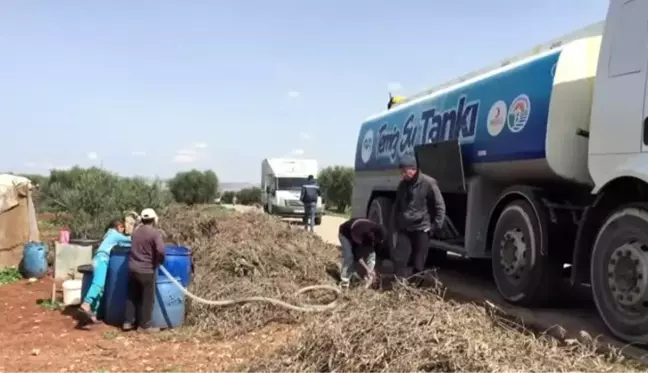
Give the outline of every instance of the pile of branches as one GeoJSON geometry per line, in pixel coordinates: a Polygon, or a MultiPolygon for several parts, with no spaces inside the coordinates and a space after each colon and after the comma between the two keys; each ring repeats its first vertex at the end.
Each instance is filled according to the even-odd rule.
{"type": "MultiPolygon", "coordinates": [[[[278,352],[265,357],[253,356],[241,366],[233,367],[236,371],[375,372],[404,371],[449,372],[474,371],[641,371],[641,367],[616,352],[601,354],[595,340],[559,341],[548,335],[535,335],[509,320],[495,309],[472,303],[463,303],[445,299],[442,284],[432,281],[433,285],[425,289],[416,289],[400,283],[390,293],[358,288],[350,290],[338,308],[319,314],[303,314],[261,303],[218,308],[191,303],[187,319],[197,336],[229,337],[255,330],[271,322],[300,323],[298,333],[278,352]]],[[[306,302],[327,303],[331,299],[294,299],[290,295],[303,286],[335,283],[327,272],[339,264],[339,250],[300,228],[259,213],[215,213],[198,207],[190,209],[184,208],[170,208],[160,219],[167,241],[193,248],[196,269],[194,281],[188,290],[206,299],[228,299],[259,295],[279,298],[293,303],[306,302]]]]}
{"type": "MultiPolygon", "coordinates": [[[[224,212],[218,213],[199,207],[190,208],[177,206],[167,209],[159,220],[167,242],[182,245],[192,250],[195,266],[195,277],[188,290],[200,297],[211,300],[232,299],[253,296],[261,296],[275,298],[295,304],[306,303],[330,303],[334,294],[321,294],[292,296],[296,291],[305,286],[336,283],[327,273],[327,268],[335,267],[339,260],[339,250],[299,227],[292,226],[276,218],[255,212],[243,213],[224,212]]],[[[187,324],[200,334],[219,337],[231,336],[251,331],[272,322],[293,323],[306,315],[263,303],[252,303],[227,307],[214,307],[190,301],[187,317],[187,324]]]]}
{"type": "Polygon", "coordinates": [[[586,342],[573,340],[560,342],[548,335],[533,335],[502,316],[497,310],[472,303],[461,303],[444,299],[439,289],[418,290],[401,284],[391,292],[383,293],[358,289],[353,291],[346,306],[309,322],[305,330],[295,342],[283,348],[279,355],[263,361],[253,361],[238,369],[248,371],[359,372],[446,372],[475,371],[490,372],[513,371],[638,371],[642,369],[635,363],[626,360],[616,352],[604,354],[598,353],[595,341],[586,342]]]}

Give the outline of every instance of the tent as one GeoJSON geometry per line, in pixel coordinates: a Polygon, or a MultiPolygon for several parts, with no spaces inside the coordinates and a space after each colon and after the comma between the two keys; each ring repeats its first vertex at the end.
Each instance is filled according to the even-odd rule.
{"type": "Polygon", "coordinates": [[[22,257],[24,244],[30,241],[40,241],[39,233],[36,214],[32,198],[32,191],[34,187],[30,180],[24,177],[8,174],[0,174],[0,268],[4,268],[10,266],[18,265],[22,257]]]}

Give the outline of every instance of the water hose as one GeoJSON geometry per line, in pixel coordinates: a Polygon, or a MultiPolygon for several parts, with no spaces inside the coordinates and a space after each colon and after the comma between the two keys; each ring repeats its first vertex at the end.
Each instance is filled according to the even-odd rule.
{"type": "Polygon", "coordinates": [[[165,267],[161,265],[159,268],[168,279],[176,286],[183,291],[186,296],[200,303],[218,307],[228,306],[236,304],[252,303],[255,302],[268,303],[280,307],[301,312],[322,312],[336,308],[338,299],[342,293],[340,289],[336,287],[328,285],[315,285],[302,288],[293,295],[297,296],[307,292],[318,290],[324,290],[336,293],[336,299],[328,304],[319,305],[315,304],[295,305],[276,299],[272,298],[258,296],[241,298],[232,300],[208,300],[200,297],[190,292],[175,278],[171,275],[165,267]]]}

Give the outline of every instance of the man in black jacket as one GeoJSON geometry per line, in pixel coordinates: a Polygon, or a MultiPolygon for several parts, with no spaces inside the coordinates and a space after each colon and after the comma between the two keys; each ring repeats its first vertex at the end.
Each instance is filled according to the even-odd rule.
{"type": "Polygon", "coordinates": [[[445,202],[435,179],[419,172],[415,156],[407,155],[401,158],[399,165],[402,179],[398,186],[392,211],[391,224],[397,236],[397,242],[392,249],[390,254],[396,276],[401,277],[409,277],[412,273],[412,269],[417,273],[424,270],[429,249],[429,238],[433,232],[442,226],[445,215],[445,202]]]}
{"type": "Polygon", "coordinates": [[[359,264],[364,271],[366,275],[364,279],[366,288],[371,286],[375,278],[375,274],[374,269],[376,261],[376,250],[383,250],[387,233],[381,225],[367,219],[361,218],[352,218],[339,225],[339,236],[342,252],[342,265],[340,275],[340,286],[344,288],[348,288],[352,277],[356,272],[355,264],[359,264]]]}

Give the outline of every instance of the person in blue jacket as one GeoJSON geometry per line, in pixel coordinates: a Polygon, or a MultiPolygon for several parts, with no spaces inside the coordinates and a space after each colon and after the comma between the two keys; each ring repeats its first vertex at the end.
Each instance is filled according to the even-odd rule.
{"type": "Polygon", "coordinates": [[[301,191],[300,200],[304,206],[304,219],[305,229],[314,232],[316,210],[318,198],[320,195],[320,190],[318,185],[315,180],[313,175],[309,175],[305,184],[301,186],[301,191]]]}
{"type": "Polygon", "coordinates": [[[97,322],[97,315],[104,290],[110,255],[111,251],[115,245],[128,244],[132,241],[129,236],[124,235],[125,226],[123,221],[114,218],[110,223],[93,259],[93,276],[92,283],[80,307],[81,314],[86,324],[92,324],[97,322]]]}

